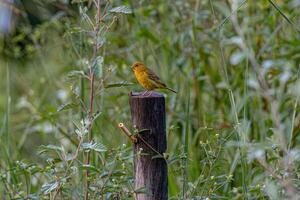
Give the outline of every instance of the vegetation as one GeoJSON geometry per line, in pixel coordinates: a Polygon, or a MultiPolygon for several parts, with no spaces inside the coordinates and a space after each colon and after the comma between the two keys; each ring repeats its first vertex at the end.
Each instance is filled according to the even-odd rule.
{"type": "Polygon", "coordinates": [[[130,67],[134,61],[141,61],[154,70],[169,87],[177,90],[178,94],[162,90],[166,97],[167,121],[169,188],[169,199],[298,199],[299,194],[300,128],[299,100],[300,90],[299,72],[300,60],[300,26],[300,4],[299,0],[274,0],[250,1],[244,0],[163,0],[149,1],[127,0],[52,0],[45,1],[21,0],[11,4],[9,0],[0,2],[0,10],[7,9],[13,13],[12,18],[8,18],[0,11],[0,26],[4,26],[2,21],[9,21],[10,29],[1,28],[0,89],[0,198],[6,199],[132,199],[134,194],[144,189],[134,190],[132,172],[132,144],[118,129],[118,123],[122,122],[133,131],[128,104],[128,92],[141,90],[130,67]]]}

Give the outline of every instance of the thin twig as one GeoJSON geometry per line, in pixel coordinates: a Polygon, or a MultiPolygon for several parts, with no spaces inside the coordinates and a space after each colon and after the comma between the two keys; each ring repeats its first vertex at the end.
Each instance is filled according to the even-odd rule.
{"type": "Polygon", "coordinates": [[[126,126],[122,123],[119,123],[118,126],[126,136],[130,139],[132,143],[137,143],[137,138],[132,134],[130,132],[126,126]]]}
{"type": "Polygon", "coordinates": [[[135,135],[133,135],[123,123],[119,123],[118,126],[126,136],[130,139],[132,143],[137,143],[139,139],[142,142],[149,148],[154,152],[159,155],[166,160],[164,156],[164,155],[159,152],[143,139],[139,134],[135,135]]]}
{"type": "Polygon", "coordinates": [[[161,156],[163,158],[165,159],[163,160],[166,160],[164,156],[162,155],[164,154],[162,154],[155,149],[148,143],[139,135],[137,135],[139,140],[140,140],[148,147],[154,152],[161,156]]]}

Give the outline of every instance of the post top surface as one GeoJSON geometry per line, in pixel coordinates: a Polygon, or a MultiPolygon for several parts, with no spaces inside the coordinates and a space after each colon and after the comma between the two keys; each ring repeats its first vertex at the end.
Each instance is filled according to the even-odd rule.
{"type": "Polygon", "coordinates": [[[152,91],[147,91],[149,92],[142,91],[144,92],[130,92],[129,96],[132,98],[164,98],[164,95],[160,93],[152,91]]]}

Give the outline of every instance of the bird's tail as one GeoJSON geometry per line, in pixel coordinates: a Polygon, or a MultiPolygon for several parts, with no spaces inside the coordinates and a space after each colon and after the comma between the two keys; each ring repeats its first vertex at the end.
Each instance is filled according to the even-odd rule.
{"type": "Polygon", "coordinates": [[[175,93],[176,93],[178,92],[170,88],[167,87],[165,88],[175,93]]]}

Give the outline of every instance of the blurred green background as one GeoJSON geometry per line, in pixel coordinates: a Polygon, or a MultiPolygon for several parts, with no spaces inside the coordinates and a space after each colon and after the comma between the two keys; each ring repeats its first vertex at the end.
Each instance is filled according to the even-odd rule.
{"type": "MultiPolygon", "coordinates": [[[[106,153],[92,153],[93,183],[91,199],[132,199],[132,158],[131,145],[116,126],[121,121],[133,131],[128,101],[128,92],[142,90],[136,81],[130,67],[133,62],[139,60],[155,71],[168,86],[178,91],[176,95],[167,91],[161,91],[166,96],[169,167],[169,198],[175,199],[297,199],[299,192],[299,147],[300,119],[298,101],[299,91],[300,35],[300,0],[278,0],[246,1],[236,0],[157,0],[153,1],[137,0],[103,0],[101,6],[102,11],[122,6],[121,12],[110,12],[100,23],[101,33],[97,40],[99,47],[98,58],[103,58],[96,75],[96,93],[94,111],[102,112],[93,125],[93,140],[106,146],[106,153]]],[[[88,105],[90,85],[81,75],[87,73],[92,57],[92,34],[89,20],[95,22],[95,8],[93,1],[75,0],[50,0],[46,1],[28,0],[0,0],[0,89],[1,93],[0,100],[0,199],[81,199],[83,195],[83,178],[82,155],[72,164],[63,161],[62,155],[74,155],[78,139],[74,130],[86,116],[83,105],[88,105]],[[74,171],[63,173],[67,166],[74,171]]]]}

